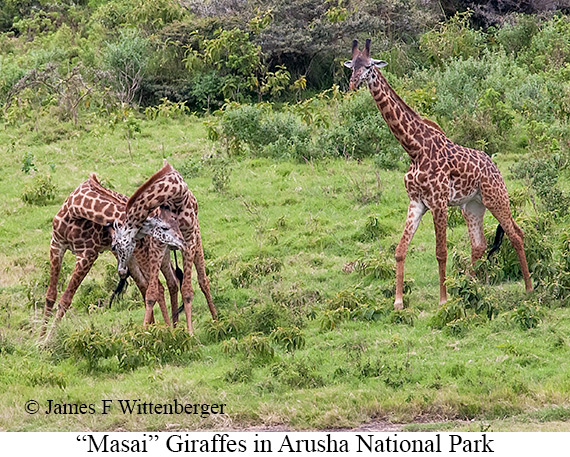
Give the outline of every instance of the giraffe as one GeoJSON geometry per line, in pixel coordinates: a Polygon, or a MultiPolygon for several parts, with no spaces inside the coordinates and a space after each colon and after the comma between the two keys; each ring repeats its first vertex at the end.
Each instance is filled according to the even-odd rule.
{"type": "Polygon", "coordinates": [[[486,249],[486,241],[483,230],[483,217],[487,208],[499,222],[495,246],[500,240],[504,230],[517,253],[527,293],[533,290],[524,250],[523,233],[512,217],[506,185],[497,167],[484,152],[457,145],[450,140],[435,122],[423,118],[408,106],[392,88],[380,71],[387,63],[370,57],[370,39],[366,39],[365,50],[359,50],[357,40],[353,41],[352,60],[345,62],[345,66],[352,69],[349,89],[356,89],[362,83],[366,83],[388,127],[410,157],[411,163],[404,180],[410,203],[402,236],[395,252],[396,264],[396,278],[395,309],[403,309],[403,296],[404,261],[409,244],[423,216],[428,210],[432,211],[436,241],[436,254],[439,272],[439,304],[444,304],[447,299],[445,280],[447,255],[446,236],[448,206],[459,206],[466,221],[472,250],[471,257],[472,264],[481,258],[486,249]]]}
{"type": "MultiPolygon", "coordinates": [[[[136,245],[135,236],[150,213],[157,207],[167,207],[175,214],[186,245],[182,252],[184,275],[181,286],[182,298],[186,319],[188,332],[193,335],[192,311],[193,291],[191,281],[192,264],[196,267],[199,286],[204,294],[214,320],[217,314],[210,292],[209,282],[206,274],[204,256],[197,213],[198,209],[197,201],[180,174],[165,159],[163,167],[137,189],[127,202],[125,220],[114,222],[113,245],[117,255],[119,276],[123,277],[127,272],[127,266],[136,245]]],[[[156,300],[156,283],[151,281],[145,297],[146,311],[145,318],[152,313],[152,309],[156,300]]],[[[150,266],[151,277],[156,268],[156,264],[150,266]]]]}
{"type": "MultiPolygon", "coordinates": [[[[53,219],[53,229],[50,247],[50,279],[48,287],[40,336],[45,334],[46,326],[57,298],[57,285],[65,252],[70,249],[76,256],[76,264],[71,278],[65,291],[62,295],[54,324],[62,318],[71,304],[73,296],[100,253],[112,248],[112,233],[109,224],[118,218],[124,220],[127,197],[104,187],[100,184],[95,174],[91,174],[88,179],[77,187],[69,196],[53,219]]],[[[178,227],[168,210],[159,212],[160,218],[155,215],[144,222],[140,235],[150,234],[142,239],[141,245],[135,253],[134,260],[129,263],[129,271],[144,297],[148,281],[148,269],[146,265],[152,257],[150,250],[153,245],[162,245],[166,243],[178,247],[184,247],[178,227]]],[[[171,266],[169,255],[163,255],[161,268],[169,289],[172,308],[177,307],[178,284],[171,266]]],[[[166,321],[170,324],[164,302],[164,290],[162,289],[161,309],[166,321]]]]}

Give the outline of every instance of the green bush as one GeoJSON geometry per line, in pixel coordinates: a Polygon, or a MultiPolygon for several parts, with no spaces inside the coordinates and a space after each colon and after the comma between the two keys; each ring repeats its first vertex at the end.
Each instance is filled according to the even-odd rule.
{"type": "Polygon", "coordinates": [[[231,355],[242,354],[250,358],[265,360],[273,359],[274,354],[274,350],[271,344],[270,338],[260,333],[252,333],[245,336],[240,340],[236,340],[236,338],[231,338],[230,340],[224,341],[222,347],[224,352],[231,355]]]}
{"type": "Polygon", "coordinates": [[[119,36],[115,41],[109,42],[103,50],[102,60],[106,70],[108,70],[111,78],[110,82],[114,88],[118,99],[121,103],[129,105],[136,104],[140,101],[140,87],[147,70],[151,51],[149,40],[143,36],[140,32],[135,29],[124,29],[119,31],[119,36]]]}
{"type": "Polygon", "coordinates": [[[24,203],[31,205],[41,206],[46,205],[55,200],[57,189],[52,180],[51,176],[49,174],[37,173],[32,179],[24,188],[21,198],[24,203]]]}
{"type": "Polygon", "coordinates": [[[511,320],[520,328],[523,330],[531,329],[537,327],[542,321],[543,312],[538,306],[526,303],[525,302],[511,311],[510,316],[511,320]]]}
{"type": "Polygon", "coordinates": [[[325,381],[322,376],[318,373],[315,362],[302,359],[290,359],[278,363],[271,366],[271,375],[278,380],[291,388],[304,389],[316,388],[325,385],[325,381]]]}
{"type": "Polygon", "coordinates": [[[122,328],[113,331],[103,331],[91,326],[60,337],[58,343],[60,347],[53,348],[57,352],[62,352],[67,357],[77,360],[86,360],[90,370],[98,368],[99,364],[105,360],[110,360],[115,362],[119,371],[130,370],[146,365],[154,365],[162,363],[174,363],[199,359],[201,355],[200,346],[197,340],[181,327],[174,329],[163,326],[154,325],[146,327],[122,328]]]}
{"type": "Polygon", "coordinates": [[[302,349],[305,345],[306,340],[301,330],[297,327],[277,327],[272,331],[271,336],[272,340],[277,344],[283,347],[286,351],[291,352],[298,349],[302,349]]]}
{"type": "Polygon", "coordinates": [[[423,34],[420,38],[420,48],[426,56],[429,62],[438,65],[442,65],[449,60],[460,58],[464,59],[472,57],[478,57],[485,48],[486,42],[486,38],[485,34],[470,27],[470,11],[463,13],[456,13],[453,17],[446,21],[441,23],[437,29],[423,34]]]}

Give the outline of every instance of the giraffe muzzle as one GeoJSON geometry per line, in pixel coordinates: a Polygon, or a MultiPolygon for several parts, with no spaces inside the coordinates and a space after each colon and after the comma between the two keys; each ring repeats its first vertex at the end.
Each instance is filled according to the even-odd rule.
{"type": "Polygon", "coordinates": [[[128,273],[128,268],[118,268],[118,273],[120,278],[123,279],[127,277],[128,273]]]}

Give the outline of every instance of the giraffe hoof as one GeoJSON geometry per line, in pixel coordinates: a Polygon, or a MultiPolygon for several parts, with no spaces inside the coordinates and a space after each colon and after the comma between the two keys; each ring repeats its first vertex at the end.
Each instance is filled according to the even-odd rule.
{"type": "Polygon", "coordinates": [[[397,310],[402,310],[403,308],[403,302],[395,302],[394,305],[394,309],[397,310]]]}

